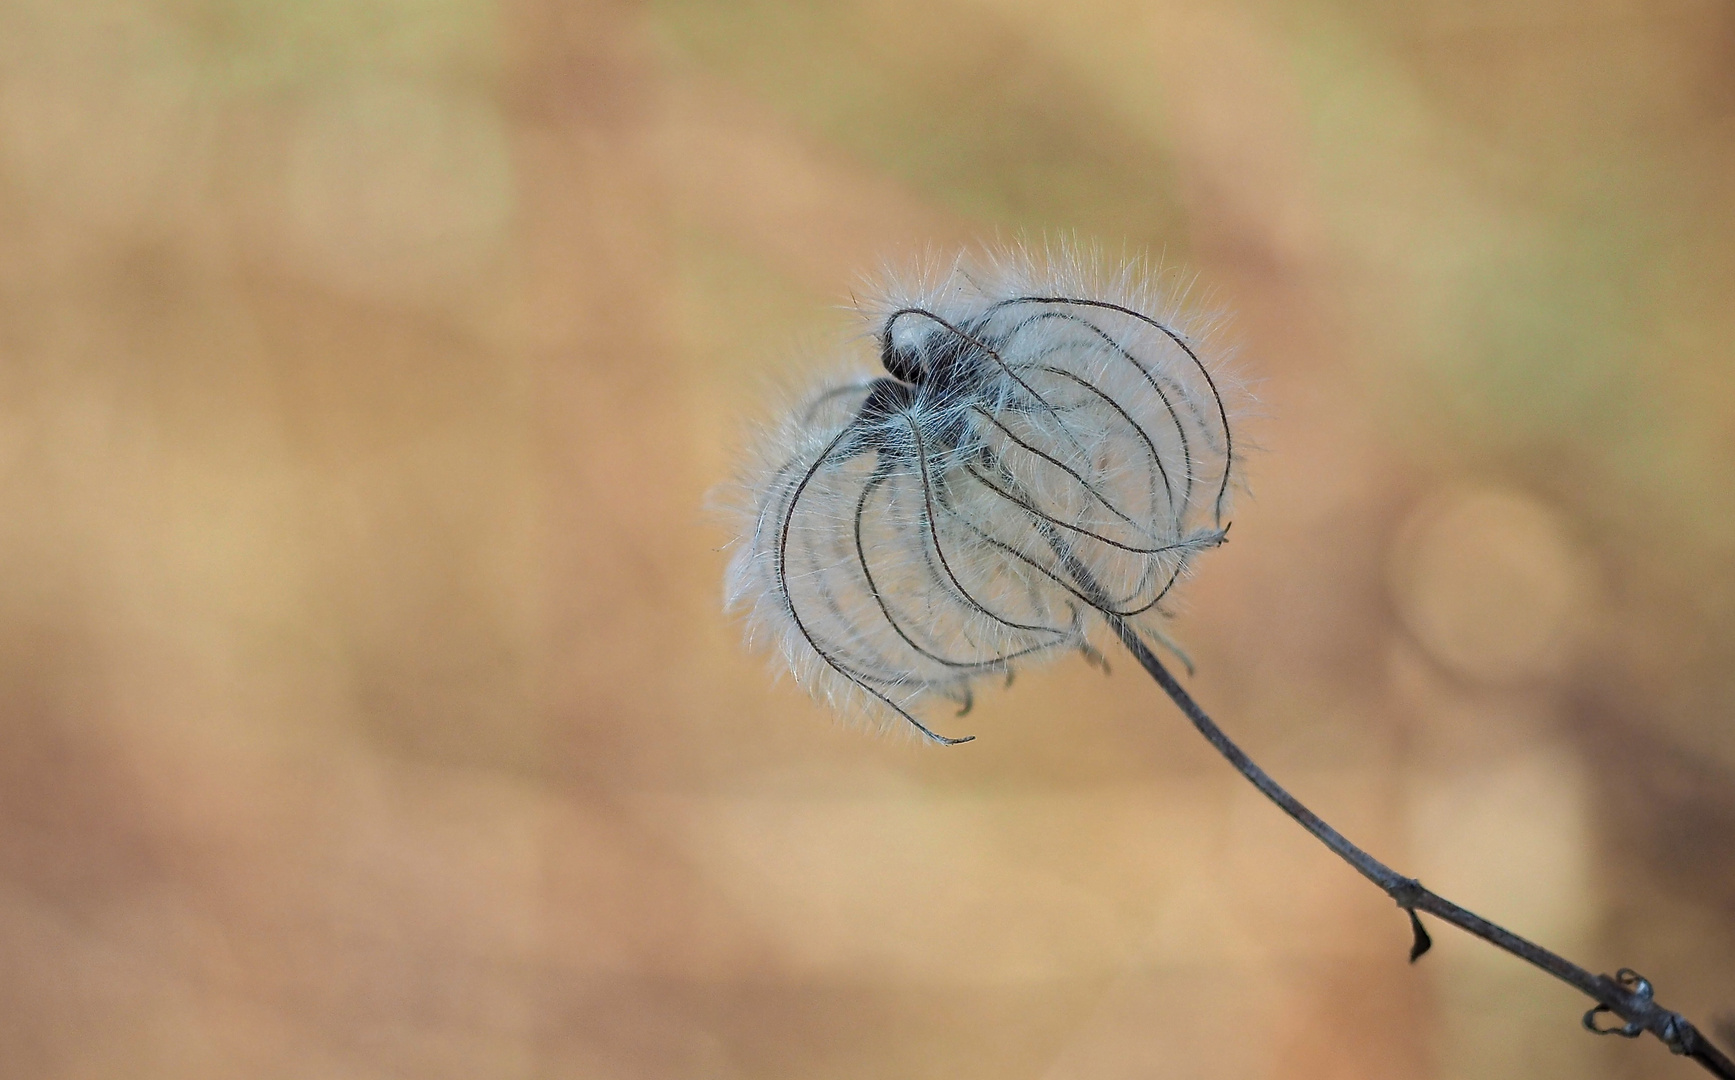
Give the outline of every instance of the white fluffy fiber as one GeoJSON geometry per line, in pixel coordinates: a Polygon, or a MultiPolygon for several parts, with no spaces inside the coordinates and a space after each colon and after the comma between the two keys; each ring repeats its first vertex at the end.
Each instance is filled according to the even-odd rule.
{"type": "Polygon", "coordinates": [[[1093,653],[1089,638],[1105,617],[1122,617],[1154,635],[1163,601],[1194,553],[1222,542],[1236,460],[1218,361],[1209,356],[1208,322],[1187,317],[1144,262],[1113,264],[1072,247],[969,254],[880,283],[860,307],[875,368],[896,367],[825,382],[760,435],[733,499],[739,535],[726,580],[727,605],[745,613],[749,640],[770,644],[799,681],[845,715],[890,720],[944,742],[917,714],[932,697],[969,706],[975,684],[1066,648],[1093,653]]]}

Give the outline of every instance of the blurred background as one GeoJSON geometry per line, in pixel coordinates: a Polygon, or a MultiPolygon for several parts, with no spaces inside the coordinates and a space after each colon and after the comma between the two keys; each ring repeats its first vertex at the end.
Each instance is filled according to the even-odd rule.
{"type": "Polygon", "coordinates": [[[1207,306],[1234,311],[1235,364],[1260,398],[1233,544],[1201,561],[1173,629],[1198,662],[1197,695],[1265,766],[1362,845],[1447,895],[1602,972],[1630,964],[1704,1027],[1735,1009],[1735,10],[1720,0],[1293,0],[813,0],[112,0],[10,0],[0,7],[0,973],[0,1074],[11,1077],[991,1078],[1684,1078],[1701,1074],[1654,1043],[1588,1037],[1574,993],[1447,928],[1413,969],[1403,917],[1229,771],[1127,662],[1108,677],[1073,659],[1030,674],[942,730],[980,738],[951,751],[845,729],[746,650],[718,606],[726,537],[701,507],[771,383],[826,363],[863,270],[976,239],[1069,235],[1162,258],[1207,306]]]}

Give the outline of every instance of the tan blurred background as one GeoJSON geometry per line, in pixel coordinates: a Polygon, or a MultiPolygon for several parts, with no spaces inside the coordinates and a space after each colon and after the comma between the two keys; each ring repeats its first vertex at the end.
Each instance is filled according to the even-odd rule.
{"type": "Polygon", "coordinates": [[[747,652],[718,608],[723,537],[701,508],[770,378],[818,362],[862,269],[971,238],[1069,234],[1159,254],[1237,316],[1238,365],[1262,400],[1233,544],[1203,561],[1174,627],[1200,663],[1196,692],[1267,767],[1378,856],[1598,971],[1631,964],[1702,1024],[1735,1008],[1735,10],[1721,0],[1434,0],[1396,7],[1367,0],[827,0],[813,3],[571,0],[7,0],[0,8],[0,961],[0,1074],[10,1077],[956,1078],[1682,1078],[1699,1074],[1654,1044],[1591,1039],[1574,994],[1449,930],[1415,969],[1400,914],[1236,779],[1126,663],[1109,678],[1068,660],[983,699],[949,752],[844,730],[747,652]]]}

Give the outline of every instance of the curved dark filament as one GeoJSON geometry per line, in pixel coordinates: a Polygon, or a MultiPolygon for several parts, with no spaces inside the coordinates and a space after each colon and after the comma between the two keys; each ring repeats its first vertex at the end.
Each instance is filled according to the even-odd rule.
{"type": "MultiPolygon", "coordinates": [[[[1215,403],[1218,407],[1219,425],[1224,433],[1226,452],[1232,452],[1232,435],[1222,397],[1209,371],[1185,337],[1164,323],[1136,310],[1111,302],[1072,297],[1044,296],[1022,296],[995,302],[986,309],[985,316],[1010,305],[1029,304],[1067,304],[1113,311],[1135,319],[1159,331],[1187,354],[1211,391],[1215,403]]],[[[1124,357],[1149,376],[1153,374],[1132,354],[1123,351],[1124,357]]],[[[1086,324],[1095,327],[1093,323],[1080,319],[1086,324]]]]}
{"type": "Polygon", "coordinates": [[[1143,531],[1138,522],[1115,506],[1104,496],[1097,492],[1094,486],[1076,471],[1057,458],[1021,439],[997,418],[980,405],[972,405],[973,409],[981,414],[1009,440],[1030,454],[1065,472],[1081,486],[1091,493],[1104,507],[1135,529],[1143,531]]]}
{"type": "Polygon", "coordinates": [[[962,524],[984,542],[1028,565],[1092,609],[1121,618],[1134,618],[1147,612],[1159,604],[1179,576],[1184,557],[1167,583],[1150,602],[1135,608],[1123,610],[1114,605],[1115,601],[1106,601],[1112,606],[1104,606],[1095,599],[1083,593],[1049,567],[1043,565],[1015,547],[985,532],[960,513],[954,512],[962,524]]]}
{"type": "Polygon", "coordinates": [[[810,401],[802,414],[803,424],[811,424],[822,407],[831,400],[852,393],[871,389],[872,379],[866,381],[834,387],[819,394],[810,401]]]}
{"type": "MultiPolygon", "coordinates": [[[[967,675],[948,680],[913,678],[904,666],[895,665],[885,659],[884,644],[867,640],[858,631],[850,635],[858,646],[876,655],[875,661],[867,661],[859,657],[850,657],[846,666],[858,677],[887,687],[916,682],[926,689],[962,701],[960,694],[968,695],[967,675]],[[863,671],[864,664],[878,668],[875,672],[863,671]]],[[[852,630],[855,622],[837,603],[836,590],[820,584],[825,580],[827,569],[815,555],[812,574],[814,581],[813,587],[837,624],[847,631],[852,630]]],[[[1050,647],[1054,643],[1041,643],[1007,654],[981,665],[985,670],[1003,670],[1011,674],[1010,661],[1050,647]]],[[[936,585],[945,593],[946,586],[928,553],[925,538],[920,545],[936,585]]],[[[838,556],[846,558],[846,544],[840,540],[838,556]]],[[[840,653],[833,651],[830,657],[841,661],[840,653]]]]}
{"type": "Polygon", "coordinates": [[[1220,392],[1207,367],[1183,337],[1159,321],[1135,310],[1112,302],[1069,297],[1023,296],[999,301],[989,307],[989,313],[1003,307],[1018,304],[1069,304],[1115,311],[1141,321],[1161,332],[1185,352],[1209,387],[1216,405],[1224,441],[1225,466],[1214,505],[1215,518],[1220,522],[1231,476],[1231,466],[1234,460],[1232,434],[1227,415],[1227,409],[1220,392]]]}
{"type": "MultiPolygon", "coordinates": [[[[884,645],[856,632],[848,634],[851,643],[827,641],[822,647],[821,636],[801,620],[805,638],[830,666],[847,668],[846,675],[888,687],[909,682],[909,673],[885,658],[884,645]],[[867,655],[848,656],[852,645],[867,655]]],[[[822,603],[834,627],[849,631],[857,620],[840,605],[836,589],[824,584],[829,568],[817,557],[804,571],[816,600],[822,603]]],[[[794,510],[785,503],[801,484],[792,479],[780,497],[769,502],[760,515],[756,533],[763,533],[767,519],[786,513],[792,523],[794,510]]],[[[1011,661],[1053,646],[1040,643],[988,661],[975,662],[973,666],[986,670],[1007,670],[1011,661]]],[[[820,466],[860,454],[841,448],[850,433],[846,430],[819,455],[820,466]]],[[[779,591],[786,608],[793,607],[793,593],[788,584],[794,566],[786,553],[784,567],[779,576],[779,591]]],[[[947,587],[925,541],[919,545],[924,562],[936,584],[943,590],[947,587]]],[[[911,647],[944,665],[964,667],[968,662],[951,661],[927,652],[900,632],[911,647]]],[[[950,696],[958,691],[941,681],[922,680],[929,688],[950,696]]],[[[827,398],[862,389],[858,385],[831,390],[827,398]]],[[[793,473],[798,461],[792,461],[779,468],[778,474],[793,473]]],[[[882,611],[895,631],[901,629],[883,604],[882,611]]],[[[1064,635],[1065,631],[1045,627],[1050,633],[1064,635]]],[[[884,481],[884,474],[872,480],[875,485],[884,481]]],[[[845,553],[840,541],[839,554],[845,553]]]]}
{"type": "Polygon", "coordinates": [[[887,473],[876,473],[864,487],[856,508],[854,522],[854,535],[856,555],[870,593],[890,626],[908,646],[923,656],[946,667],[980,670],[1003,669],[1006,664],[1021,657],[1048,648],[1047,644],[1036,645],[1001,655],[991,660],[975,661],[952,660],[937,654],[915,641],[904,628],[894,614],[874,579],[862,537],[862,525],[865,509],[872,491],[886,480],[887,473]]]}
{"type": "MultiPolygon", "coordinates": [[[[846,564],[854,568],[858,565],[854,536],[836,535],[835,551],[822,553],[809,544],[799,548],[809,554],[810,565],[806,572],[809,582],[808,590],[814,593],[832,619],[832,633],[815,636],[832,638],[833,655],[843,657],[857,674],[882,686],[893,687],[914,682],[930,689],[947,692],[948,682],[957,682],[961,675],[948,680],[915,676],[908,670],[908,664],[895,662],[891,655],[895,645],[867,632],[861,625],[863,612],[847,613],[839,602],[839,588],[828,583],[846,564]]],[[[944,596],[947,587],[927,550],[925,536],[917,536],[915,545],[921,552],[933,584],[944,596]]],[[[860,590],[860,581],[852,577],[848,583],[853,590],[860,590]]],[[[823,534],[830,536],[841,531],[827,527],[823,534]]],[[[931,595],[931,589],[921,589],[919,595],[931,595]]],[[[879,480],[886,478],[876,470],[879,480]]],[[[895,621],[887,618],[888,626],[895,621]]]]}
{"type": "Polygon", "coordinates": [[[1020,623],[1003,617],[990,610],[975,598],[959,581],[941,545],[934,507],[934,490],[929,471],[929,463],[923,439],[913,419],[906,414],[906,419],[917,446],[916,459],[920,468],[925,508],[925,525],[946,576],[960,597],[969,605],[988,618],[1011,628],[1035,632],[1055,632],[1053,628],[1020,623]]]}
{"type": "Polygon", "coordinates": [[[887,659],[883,643],[874,640],[858,627],[859,619],[846,612],[839,600],[839,589],[830,583],[833,569],[847,559],[847,551],[840,540],[836,553],[827,555],[807,544],[798,549],[808,554],[808,565],[797,575],[807,583],[806,589],[831,618],[832,632],[815,636],[826,638],[831,657],[847,664],[859,677],[883,686],[892,687],[908,681],[908,673],[887,659]]]}
{"type": "MultiPolygon", "coordinates": [[[[755,538],[763,535],[767,519],[776,516],[773,512],[774,507],[780,509],[785,505],[784,498],[789,494],[787,489],[798,483],[791,478],[799,466],[801,459],[799,455],[778,467],[773,473],[768,486],[774,489],[782,489],[778,501],[767,500],[764,506],[756,517],[755,528],[755,538]]],[[[822,405],[831,399],[869,388],[868,384],[856,383],[830,389],[820,394],[802,414],[804,424],[811,422],[822,405]]],[[[846,427],[816,459],[822,466],[836,450],[848,432],[846,427]]]]}
{"type": "Polygon", "coordinates": [[[1197,541],[1184,540],[1149,548],[1135,547],[1050,515],[997,485],[977,471],[975,465],[966,465],[965,471],[995,494],[1019,507],[1026,512],[1051,524],[1088,538],[1133,554],[1146,555],[1159,555],[1179,551],[1189,551],[1200,545],[1197,541]]]}
{"type": "MultiPolygon", "coordinates": [[[[942,476],[942,482],[933,485],[932,490],[935,504],[951,518],[963,525],[980,539],[997,540],[974,523],[966,513],[956,505],[951,496],[948,482],[942,476]]],[[[1045,614],[1049,613],[1049,603],[1038,591],[1034,582],[1022,580],[1023,590],[1033,609],[1045,614]]],[[[1069,603],[1068,609],[1072,616],[1070,630],[1057,627],[1043,627],[1045,631],[1067,639],[1076,636],[1078,620],[1078,609],[1069,603]]],[[[1059,642],[1050,642],[1042,647],[1051,647],[1059,642]]],[[[1004,623],[1018,629],[1020,624],[1004,623]]],[[[966,465],[966,469],[973,471],[973,466],[966,465]]]]}
{"type": "MultiPolygon", "coordinates": [[[[1106,403],[1135,431],[1146,447],[1151,459],[1164,479],[1164,488],[1168,497],[1171,513],[1175,510],[1172,491],[1169,487],[1167,472],[1160,453],[1148,433],[1113,397],[1080,376],[1060,368],[1041,366],[1038,368],[1071,380],[1106,403]]],[[[1091,484],[1086,486],[1099,501],[1113,510],[1106,498],[1096,493],[1091,484]]],[[[1156,485],[1152,484],[1153,504],[1156,485]]],[[[1134,524],[1135,529],[1140,527],[1134,524]]]]}
{"type": "MultiPolygon", "coordinates": [[[[953,503],[948,482],[935,485],[934,491],[936,502],[946,512],[980,538],[991,538],[973,523],[965,513],[953,503]]],[[[1051,600],[1042,593],[1036,581],[1020,575],[1016,580],[1032,610],[1046,615],[1051,614],[1051,600]]],[[[1076,639],[1080,636],[1081,616],[1079,607],[1069,601],[1065,604],[1068,614],[1068,629],[1052,628],[1053,632],[1062,635],[1067,639],[1076,639]]],[[[979,448],[984,462],[1005,472],[1003,463],[990,448],[985,445],[979,448]]],[[[973,472],[975,465],[967,461],[964,468],[973,472]]],[[[1015,505],[1028,508],[1014,497],[1015,505]]],[[[1008,686],[1013,673],[1008,669],[1008,686]]]]}
{"type": "MultiPolygon", "coordinates": [[[[1158,396],[1169,415],[1180,443],[1185,472],[1187,490],[1183,500],[1184,504],[1191,505],[1191,494],[1194,481],[1191,448],[1185,424],[1180,417],[1174,403],[1163,389],[1157,377],[1127,349],[1094,323],[1073,314],[1064,312],[1043,312],[1015,325],[1008,332],[1009,337],[1037,321],[1052,318],[1058,318],[1076,322],[1098,336],[1110,348],[1135,368],[1158,396]]],[[[1171,508],[1175,505],[1175,492],[1167,470],[1159,456],[1158,465],[1162,473],[1165,489],[1171,508]]],[[[1185,389],[1176,387],[1183,393],[1185,389]]]]}
{"type": "MultiPolygon", "coordinates": [[[[897,319],[905,315],[915,315],[929,319],[963,341],[975,346],[990,356],[1010,378],[1035,400],[1058,419],[1059,414],[1055,407],[1016,373],[995,348],[979,337],[953,324],[935,313],[919,307],[906,307],[893,312],[886,319],[882,331],[889,342],[893,326],[897,319]]],[[[1082,455],[1087,453],[1068,431],[1068,438],[1082,455]]]]}
{"type": "MultiPolygon", "coordinates": [[[[1065,318],[1091,330],[1120,358],[1127,362],[1161,400],[1179,440],[1184,471],[1185,489],[1182,501],[1187,508],[1193,506],[1193,490],[1198,478],[1194,469],[1195,461],[1189,429],[1189,419],[1209,439],[1206,420],[1197,407],[1189,402],[1187,389],[1174,379],[1155,371],[1130,350],[1124,347],[1103,329],[1088,319],[1069,313],[1054,312],[1040,314],[1017,325],[1022,326],[1041,318],[1065,318]],[[1186,405],[1190,417],[1183,419],[1170,391],[1179,396],[1186,405]]],[[[1165,467],[1164,476],[1166,486],[1170,483],[1165,467]]],[[[1171,506],[1174,495],[1170,486],[1171,506]]]]}
{"type": "MultiPolygon", "coordinates": [[[[1069,578],[1057,574],[1053,569],[1038,562],[1019,549],[984,531],[960,511],[943,504],[966,528],[984,542],[1030,566],[1090,608],[1115,617],[1126,619],[1134,618],[1155,608],[1173,587],[1184,569],[1187,555],[1182,553],[1168,579],[1149,602],[1134,608],[1122,610],[1118,605],[1131,600],[1145,587],[1141,585],[1132,595],[1118,602],[1103,598],[1103,602],[1080,591],[1069,578]]],[[[1045,531],[1045,524],[1039,520],[1031,525],[1039,531],[1045,531]]],[[[1030,503],[1019,499],[1019,504],[1029,510],[1030,503]]]]}
{"type": "MultiPolygon", "coordinates": [[[[873,640],[858,628],[859,618],[853,618],[840,606],[838,589],[828,584],[829,574],[818,563],[818,556],[814,556],[814,569],[808,572],[811,580],[806,591],[812,594],[815,601],[821,603],[832,620],[832,628],[843,635],[843,640],[834,641],[816,632],[813,639],[816,649],[827,662],[857,683],[872,692],[874,687],[890,690],[911,683],[910,674],[905,667],[893,663],[887,656],[884,644],[873,640]],[[867,655],[851,655],[852,648],[867,655]]],[[[926,688],[936,688],[945,685],[932,680],[920,680],[926,688]]]]}
{"type": "Polygon", "coordinates": [[[854,425],[846,425],[809,467],[791,496],[783,515],[774,569],[776,584],[791,617],[804,639],[822,661],[853,684],[887,705],[925,736],[946,745],[955,745],[972,740],[973,736],[952,738],[941,735],[926,726],[890,697],[871,685],[820,646],[801,618],[788,584],[786,573],[790,526],[796,513],[802,495],[831,453],[854,425]]]}
{"type": "MultiPolygon", "coordinates": [[[[1105,402],[1119,414],[1144,442],[1152,462],[1162,469],[1162,456],[1144,429],[1112,397],[1086,380],[1067,370],[1046,365],[1028,365],[1073,381],[1105,402]]],[[[1036,498],[1012,497],[978,475],[978,481],[1007,497],[1026,511],[1050,522],[1129,550],[1138,550],[1127,545],[1112,541],[1089,530],[1054,518],[1038,509],[1036,498]]],[[[1150,535],[1149,531],[1122,514],[1095,486],[1062,465],[1065,470],[1099,502],[1126,521],[1137,532],[1150,535]]],[[[1160,564],[1153,560],[1147,564],[1139,580],[1123,602],[1130,601],[1144,592],[1160,571],[1160,564]]],[[[1001,472],[1010,478],[1015,475],[1005,464],[1003,455],[998,462],[1001,472]]],[[[1022,446],[1030,447],[1008,431],[1007,435],[1022,446]]],[[[1156,483],[1151,484],[1151,499],[1155,503],[1156,483]]],[[[1048,455],[1035,452],[1046,459],[1048,455]]],[[[996,422],[996,427],[1006,428],[996,422]]]]}
{"type": "MultiPolygon", "coordinates": [[[[969,516],[955,505],[943,485],[937,485],[934,490],[935,503],[949,516],[980,540],[1006,553],[1021,557],[1021,553],[1012,545],[990,534],[971,520],[969,516]]],[[[1060,639],[1044,644],[1041,648],[1050,648],[1067,641],[1078,642],[1082,637],[1080,608],[1069,601],[1066,606],[1070,616],[1069,628],[1064,630],[1056,627],[1048,628],[1049,632],[1058,635],[1060,639]]],[[[1026,579],[1022,581],[1024,592],[1034,608],[1047,612],[1050,606],[1049,600],[1041,595],[1035,582],[1026,579]]],[[[1046,568],[1026,558],[1026,562],[1047,577],[1064,587],[1067,583],[1057,578],[1046,568]]],[[[1089,601],[1087,597],[1074,593],[1078,599],[1089,601]]]]}

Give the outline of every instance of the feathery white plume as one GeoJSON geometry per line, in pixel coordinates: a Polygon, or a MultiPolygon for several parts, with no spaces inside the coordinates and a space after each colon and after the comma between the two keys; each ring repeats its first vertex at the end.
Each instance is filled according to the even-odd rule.
{"type": "Polygon", "coordinates": [[[948,743],[914,715],[934,695],[970,707],[973,682],[1068,647],[1098,658],[1089,638],[1104,614],[1122,618],[1162,641],[1153,623],[1193,553],[1221,544],[1236,455],[1223,395],[1193,331],[1141,262],[1106,271],[1097,258],[1063,247],[958,259],[907,284],[888,283],[862,308],[883,373],[824,385],[765,434],[738,488],[740,540],[726,577],[727,604],[747,613],[749,639],[769,639],[799,680],[841,710],[902,719],[929,738],[948,743]]]}

